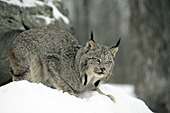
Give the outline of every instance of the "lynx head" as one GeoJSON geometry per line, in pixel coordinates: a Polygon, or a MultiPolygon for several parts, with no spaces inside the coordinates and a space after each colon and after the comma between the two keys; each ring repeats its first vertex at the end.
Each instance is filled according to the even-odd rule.
{"type": "Polygon", "coordinates": [[[93,33],[91,31],[91,38],[86,44],[82,51],[79,64],[79,68],[82,76],[82,84],[85,86],[94,85],[92,86],[97,87],[100,85],[101,81],[106,81],[112,73],[113,68],[115,64],[114,59],[118,50],[118,47],[120,43],[120,38],[116,45],[110,48],[109,48],[106,46],[98,44],[94,41],[93,37],[93,33]]]}

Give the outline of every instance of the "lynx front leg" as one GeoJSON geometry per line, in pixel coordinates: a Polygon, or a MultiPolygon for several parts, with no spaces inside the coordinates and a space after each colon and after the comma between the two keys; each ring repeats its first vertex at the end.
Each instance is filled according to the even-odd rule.
{"type": "Polygon", "coordinates": [[[54,77],[54,79],[52,79],[53,85],[55,88],[56,89],[60,90],[58,91],[62,90],[64,94],[64,92],[70,93],[69,94],[79,98],[79,97],[74,91],[64,80],[60,79],[58,79],[54,77]]]}
{"type": "Polygon", "coordinates": [[[61,70],[62,72],[62,65],[60,60],[57,56],[49,55],[46,57],[45,64],[45,76],[48,75],[52,83],[51,83],[54,88],[59,90],[63,90],[63,92],[67,92],[71,95],[73,95],[77,97],[78,97],[78,94],[77,96],[72,88],[62,77],[63,76],[61,70]]]}
{"type": "Polygon", "coordinates": [[[104,94],[98,87],[96,90],[96,91],[101,94],[107,96],[115,103],[116,102],[115,98],[111,95],[110,94],[108,95],[104,94]]]}

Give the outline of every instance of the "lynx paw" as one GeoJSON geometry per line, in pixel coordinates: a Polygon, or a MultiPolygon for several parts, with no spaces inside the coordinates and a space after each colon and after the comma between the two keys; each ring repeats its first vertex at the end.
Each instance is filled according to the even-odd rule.
{"type": "Polygon", "coordinates": [[[105,95],[108,96],[115,104],[116,102],[115,98],[111,95],[105,95]]]}

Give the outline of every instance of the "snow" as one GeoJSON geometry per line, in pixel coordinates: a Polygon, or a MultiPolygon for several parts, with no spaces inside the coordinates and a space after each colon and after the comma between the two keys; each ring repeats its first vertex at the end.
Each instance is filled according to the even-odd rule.
{"type": "MultiPolygon", "coordinates": [[[[22,2],[19,0],[0,0],[5,2],[7,2],[5,3],[16,5],[22,7],[35,7],[37,5],[41,5],[42,6],[46,4],[47,5],[51,7],[53,12],[53,16],[58,20],[58,19],[62,18],[65,23],[68,24],[70,23],[69,19],[61,13],[53,3],[53,0],[47,0],[47,3],[41,2],[43,1],[35,0],[22,0],[22,2]]],[[[46,20],[47,24],[49,22],[49,18],[47,22],[46,20]]],[[[50,17],[46,17],[46,19],[48,18],[50,17]]],[[[61,0],[57,0],[59,1],[61,0]]]]}
{"type": "Polygon", "coordinates": [[[113,86],[119,88],[120,89],[129,95],[133,97],[137,97],[135,93],[134,94],[135,88],[135,86],[130,84],[112,84],[113,86]]]}
{"type": "Polygon", "coordinates": [[[70,23],[69,19],[60,12],[53,3],[53,0],[48,0],[48,5],[52,7],[53,9],[53,14],[56,19],[62,18],[66,24],[69,24],[70,23]]]}
{"type": "Polygon", "coordinates": [[[19,0],[0,0],[6,2],[10,4],[17,5],[21,7],[35,7],[37,3],[39,5],[44,5],[44,3],[38,0],[22,0],[22,2],[19,0]]]}
{"type": "Polygon", "coordinates": [[[56,19],[52,18],[42,15],[35,15],[35,17],[44,19],[46,21],[46,25],[47,23],[49,25],[52,21],[56,21],[54,20],[56,19]]]}
{"type": "Polygon", "coordinates": [[[55,89],[52,89],[48,87],[43,85],[44,84],[31,83],[27,81],[19,81],[17,82],[12,82],[6,85],[0,87],[0,113],[152,113],[152,111],[148,109],[144,102],[138,99],[128,95],[126,92],[122,91],[119,87],[115,87],[115,85],[106,84],[102,84],[100,88],[103,92],[110,94],[111,94],[115,97],[116,101],[116,103],[112,102],[109,98],[100,94],[95,91],[87,91],[83,93],[79,94],[81,98],[74,97],[67,93],[64,93],[55,89]]]}

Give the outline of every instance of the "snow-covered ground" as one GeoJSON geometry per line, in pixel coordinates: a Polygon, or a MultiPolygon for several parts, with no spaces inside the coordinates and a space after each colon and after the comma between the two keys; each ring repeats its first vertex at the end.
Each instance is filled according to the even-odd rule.
{"type": "Polygon", "coordinates": [[[31,83],[27,81],[20,81],[18,82],[12,82],[4,86],[0,86],[0,113],[152,113],[152,111],[146,106],[144,102],[136,98],[132,97],[133,96],[134,96],[133,91],[133,87],[125,85],[126,86],[118,85],[104,84],[100,86],[100,89],[107,94],[111,94],[115,97],[116,101],[116,103],[112,102],[109,98],[100,94],[95,91],[87,91],[81,94],[80,95],[81,98],[79,98],[72,96],[67,93],[62,93],[62,91],[58,91],[58,90],[47,87],[42,84],[31,83]],[[133,95],[132,96],[131,96],[124,91],[126,91],[133,95]]]}

